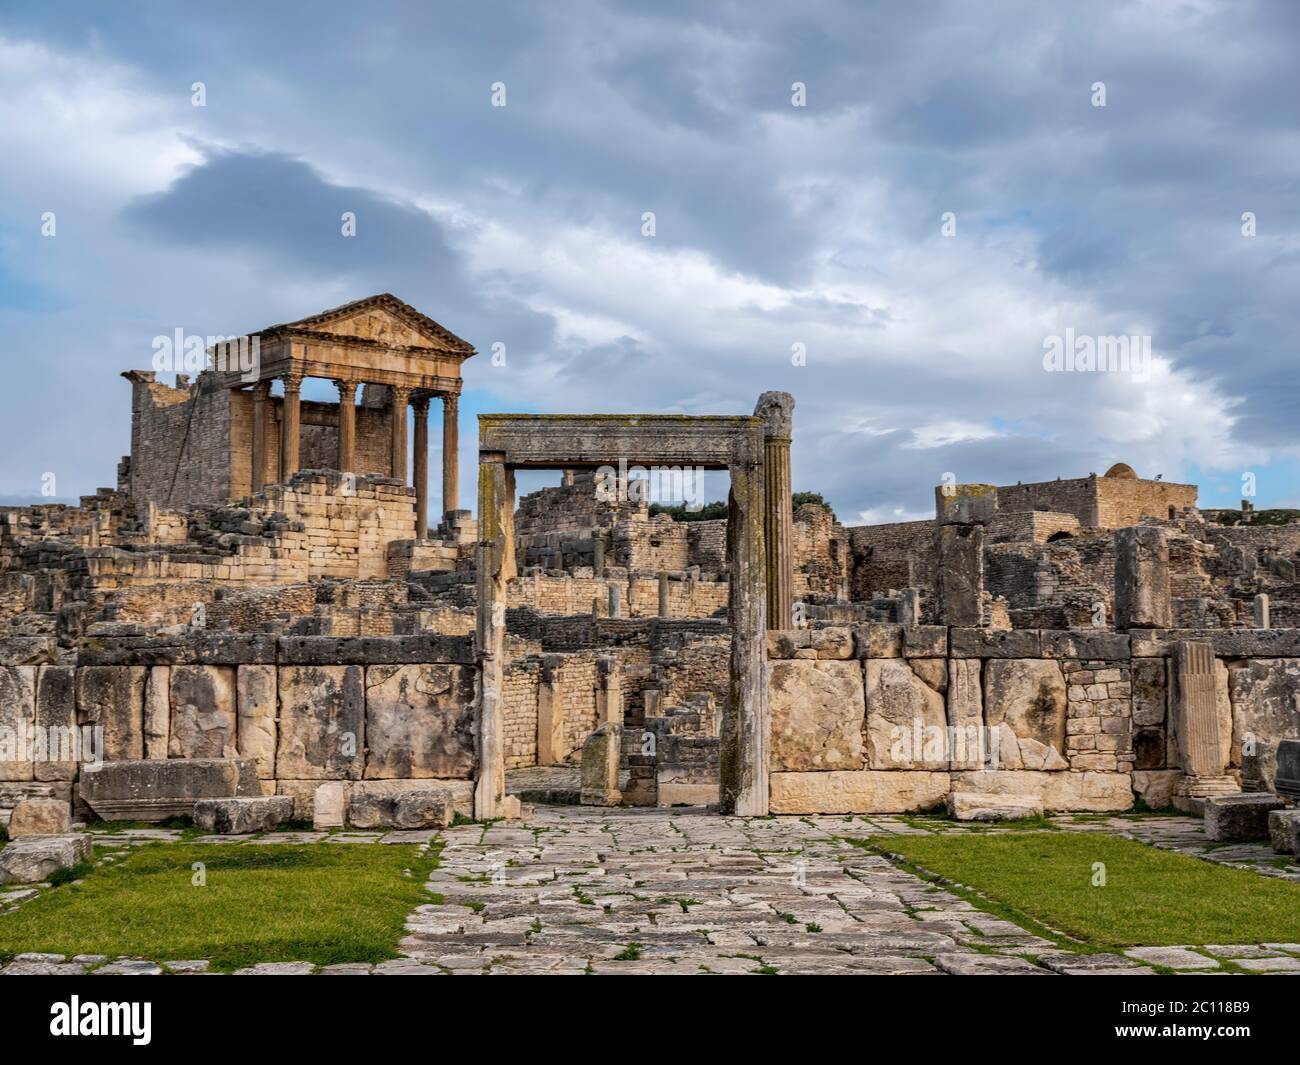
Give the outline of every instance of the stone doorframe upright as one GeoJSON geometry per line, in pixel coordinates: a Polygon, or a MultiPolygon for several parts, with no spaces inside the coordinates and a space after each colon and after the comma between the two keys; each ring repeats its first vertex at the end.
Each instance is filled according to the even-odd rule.
{"type": "Polygon", "coordinates": [[[504,798],[502,697],[505,659],[505,610],[508,581],[516,575],[514,522],[515,469],[556,469],[626,467],[728,470],[731,480],[728,511],[729,617],[731,627],[730,696],[721,726],[720,793],[723,812],[757,817],[768,813],[770,726],[766,677],[767,598],[765,548],[765,423],[757,416],[568,415],[479,414],[480,440],[477,576],[477,620],[475,637],[478,771],[474,803],[476,819],[498,817],[504,798]]]}

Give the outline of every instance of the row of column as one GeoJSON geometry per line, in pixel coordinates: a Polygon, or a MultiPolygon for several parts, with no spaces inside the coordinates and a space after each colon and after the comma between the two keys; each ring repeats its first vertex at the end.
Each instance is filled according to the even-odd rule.
{"type": "MultiPolygon", "coordinates": [[[[407,405],[413,407],[415,418],[414,461],[414,485],[416,489],[417,536],[424,537],[428,531],[428,416],[431,394],[391,385],[391,478],[407,483],[407,405]]],[[[284,391],[278,472],[280,483],[286,483],[299,468],[302,375],[290,373],[282,376],[284,391]]],[[[442,493],[444,513],[458,509],[458,395],[442,392],[443,420],[443,452],[442,493]]],[[[335,379],[339,395],[337,468],[342,472],[354,472],[356,463],[356,394],[361,380],[335,379]]],[[[271,380],[257,382],[253,390],[253,430],[252,491],[261,490],[268,448],[271,380]]]]}

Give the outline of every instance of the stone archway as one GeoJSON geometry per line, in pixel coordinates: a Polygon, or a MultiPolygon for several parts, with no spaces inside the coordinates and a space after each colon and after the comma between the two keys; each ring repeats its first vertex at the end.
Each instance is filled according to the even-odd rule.
{"type": "Polygon", "coordinates": [[[730,695],[721,726],[720,796],[723,812],[752,816],[768,812],[768,765],[770,729],[765,671],[768,591],[765,534],[765,420],[759,416],[573,415],[480,414],[480,437],[476,634],[478,775],[475,790],[475,815],[479,820],[500,816],[504,801],[503,714],[502,698],[505,657],[505,610],[507,582],[516,575],[514,526],[515,470],[620,467],[677,470],[695,468],[728,471],[731,480],[728,511],[729,615],[731,624],[730,695]]]}

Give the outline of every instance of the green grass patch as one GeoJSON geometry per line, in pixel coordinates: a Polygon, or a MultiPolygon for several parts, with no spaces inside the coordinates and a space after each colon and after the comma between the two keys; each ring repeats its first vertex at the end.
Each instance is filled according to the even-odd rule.
{"type": "Polygon", "coordinates": [[[414,845],[255,845],[163,843],[139,846],[114,864],[92,868],[81,883],[56,887],[0,919],[0,958],[28,951],[138,956],[154,960],[211,959],[214,970],[227,971],[266,961],[308,961],[321,965],[345,962],[376,962],[396,957],[407,914],[429,898],[423,886],[436,862],[436,850],[421,853],[414,845]],[[201,872],[207,883],[196,887],[201,872]]]}
{"type": "Polygon", "coordinates": [[[1061,933],[1091,948],[1112,949],[1129,946],[1300,941],[1300,885],[1164,851],[1139,842],[1100,834],[1068,832],[1036,832],[999,835],[943,835],[871,838],[861,844],[879,852],[899,855],[911,866],[974,890],[960,893],[984,909],[1042,934],[1043,927],[1061,933]],[[1104,865],[1104,886],[1093,886],[1101,871],[1096,863],[1104,865]]]}

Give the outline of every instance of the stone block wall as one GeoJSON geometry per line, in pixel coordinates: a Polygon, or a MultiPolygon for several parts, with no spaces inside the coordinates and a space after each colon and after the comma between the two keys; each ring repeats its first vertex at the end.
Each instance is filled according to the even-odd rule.
{"type": "Polygon", "coordinates": [[[464,637],[418,636],[351,639],[202,634],[187,636],[102,639],[73,659],[61,658],[53,640],[0,640],[0,681],[0,791],[9,796],[39,793],[44,783],[73,784],[85,760],[249,757],[256,759],[264,793],[295,796],[297,816],[309,816],[314,785],[326,780],[363,781],[472,780],[476,771],[473,641],[464,637]]]}
{"type": "Polygon", "coordinates": [[[1279,738],[1300,738],[1300,630],[1151,630],[1122,634],[1100,630],[1000,630],[871,624],[769,634],[773,813],[886,812],[938,805],[950,790],[1040,795],[1050,810],[1119,810],[1141,798],[1153,807],[1167,806],[1174,781],[1182,776],[1167,666],[1175,643],[1204,639],[1214,646],[1220,742],[1225,775],[1240,774],[1244,751],[1257,753],[1254,764],[1266,771],[1279,738]]]}

